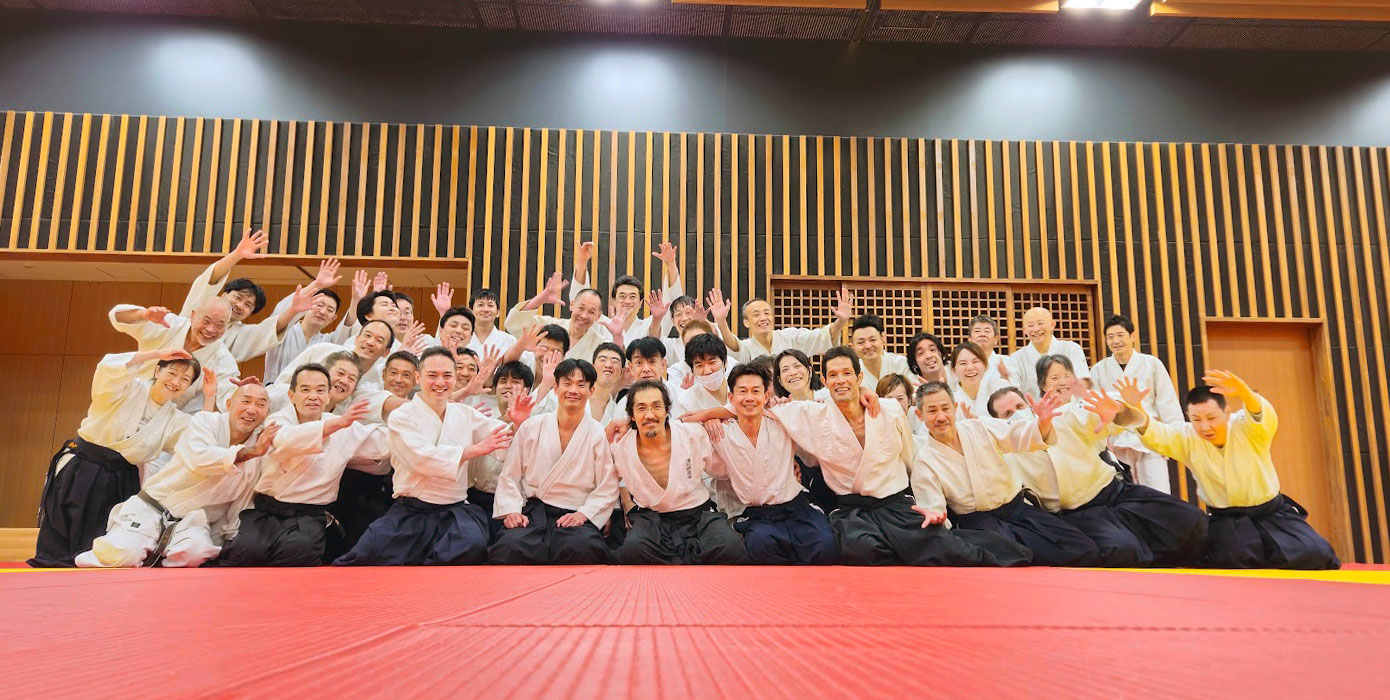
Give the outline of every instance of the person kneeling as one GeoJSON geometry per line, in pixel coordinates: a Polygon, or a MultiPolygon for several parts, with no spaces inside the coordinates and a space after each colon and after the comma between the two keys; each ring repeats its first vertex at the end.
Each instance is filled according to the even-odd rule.
{"type": "Polygon", "coordinates": [[[618,478],[606,448],[603,426],[588,414],[588,402],[598,375],[592,364],[580,359],[566,359],[555,367],[554,378],[558,410],[530,418],[518,428],[500,476],[492,513],[504,526],[487,552],[491,564],[607,564],[609,552],[601,531],[612,513],[618,497],[618,478]]]}

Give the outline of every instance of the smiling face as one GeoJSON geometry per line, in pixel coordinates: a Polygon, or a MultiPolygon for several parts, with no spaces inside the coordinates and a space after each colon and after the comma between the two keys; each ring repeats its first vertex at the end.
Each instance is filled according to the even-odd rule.
{"type": "Polygon", "coordinates": [[[450,357],[442,355],[432,355],[421,361],[420,376],[421,394],[425,400],[437,405],[442,405],[447,402],[456,387],[456,377],[455,364],[450,357]]]}
{"type": "Polygon", "coordinates": [[[672,323],[679,333],[683,332],[690,320],[696,319],[696,313],[695,308],[692,304],[686,303],[672,306],[670,310],[672,323]]]}
{"type": "Polygon", "coordinates": [[[1054,396],[1063,402],[1070,401],[1074,394],[1074,390],[1077,385],[1074,373],[1060,363],[1052,363],[1047,370],[1041,388],[1046,396],[1054,396]]]}
{"type": "Polygon", "coordinates": [[[660,390],[653,388],[643,388],[632,395],[629,399],[632,409],[632,420],[641,436],[647,438],[656,438],[666,430],[667,408],[660,390]]]}
{"type": "Polygon", "coordinates": [[[495,322],[498,316],[498,310],[497,301],[490,299],[475,299],[471,305],[471,311],[473,312],[478,323],[485,326],[489,326],[495,322]]]}
{"type": "Polygon", "coordinates": [[[875,359],[882,353],[884,345],[884,335],[875,328],[869,327],[854,329],[851,335],[851,343],[853,348],[862,360],[867,359],[875,359]]]}
{"type": "Polygon", "coordinates": [[[840,404],[859,401],[861,376],[856,372],[851,359],[847,357],[834,357],[825,363],[825,373],[824,382],[833,400],[840,404]]]}
{"type": "Polygon", "coordinates": [[[972,385],[981,380],[986,369],[985,362],[972,351],[963,351],[957,356],[954,367],[955,374],[958,380],[972,385]]]}
{"type": "Polygon", "coordinates": [[[151,391],[151,395],[158,394],[159,403],[179,396],[190,386],[195,379],[192,365],[185,363],[170,363],[156,370],[151,391]]]}
{"type": "Polygon", "coordinates": [[[459,385],[465,385],[474,379],[477,375],[479,371],[479,364],[476,356],[460,353],[456,355],[455,367],[456,371],[456,380],[459,385]]]}
{"type": "Polygon", "coordinates": [[[766,335],[772,333],[775,319],[772,307],[768,302],[760,299],[748,303],[744,308],[744,321],[751,332],[757,335],[766,335]]]}
{"type": "Polygon", "coordinates": [[[246,384],[238,388],[228,400],[227,411],[233,432],[241,434],[249,433],[261,425],[268,413],[269,407],[269,398],[266,389],[258,384],[246,384]]]}
{"type": "Polygon", "coordinates": [[[998,339],[998,335],[992,323],[978,322],[971,327],[969,335],[969,340],[977,345],[987,352],[991,352],[995,350],[998,339]]]}
{"type": "Polygon", "coordinates": [[[1038,306],[1024,313],[1023,323],[1025,336],[1036,345],[1043,344],[1052,334],[1055,326],[1051,312],[1038,306]]]}
{"type": "Polygon", "coordinates": [[[914,359],[920,371],[926,373],[935,373],[941,369],[943,361],[941,354],[935,343],[925,339],[916,346],[914,359]]]}
{"type": "Polygon", "coordinates": [[[1105,330],[1105,341],[1108,349],[1115,355],[1127,358],[1134,350],[1136,340],[1135,335],[1127,331],[1123,326],[1113,325],[1105,330]]]}
{"type": "Polygon", "coordinates": [[[387,362],[383,372],[383,382],[387,391],[400,398],[409,398],[411,392],[416,386],[418,372],[414,364],[406,360],[397,358],[387,362]]]}
{"type": "Polygon", "coordinates": [[[466,347],[473,337],[473,326],[467,317],[460,315],[454,315],[447,320],[439,331],[439,341],[442,346],[450,348],[466,347]]]}
{"type": "Polygon", "coordinates": [[[555,390],[560,407],[580,408],[586,405],[593,392],[593,386],[578,369],[556,379],[555,390]]]}
{"type": "Polygon", "coordinates": [[[615,289],[610,300],[610,308],[614,313],[615,317],[625,318],[627,314],[639,308],[642,302],[641,289],[633,285],[625,284],[615,289]]]}
{"type": "Polygon", "coordinates": [[[333,407],[352,396],[356,389],[360,375],[360,371],[354,361],[344,359],[333,363],[329,368],[330,384],[329,407],[333,407]]]}
{"type": "Polygon", "coordinates": [[[604,386],[612,386],[621,380],[623,366],[621,357],[615,352],[611,350],[603,350],[598,352],[594,359],[594,366],[598,376],[598,384],[604,386]]]}
{"type": "Polygon", "coordinates": [[[1188,418],[1199,437],[1219,447],[1225,446],[1227,440],[1229,417],[1225,409],[1214,401],[1190,404],[1187,408],[1188,418]]]}
{"type": "Polygon", "coordinates": [[[219,298],[209,300],[198,307],[191,316],[191,335],[203,346],[209,345],[218,341],[224,334],[231,318],[231,310],[229,305],[223,300],[219,298]]]}
{"type": "Polygon", "coordinates": [[[312,298],[310,310],[306,314],[306,320],[311,328],[321,329],[327,326],[333,321],[337,314],[338,304],[333,298],[320,293],[312,298]]]}
{"type": "Polygon", "coordinates": [[[932,436],[939,440],[949,440],[954,429],[957,409],[953,397],[947,391],[937,391],[924,396],[918,413],[923,424],[927,426],[932,436]]]}
{"type": "Polygon", "coordinates": [[[391,340],[388,330],[382,323],[372,321],[365,325],[356,338],[355,343],[356,355],[370,362],[374,362],[385,354],[389,348],[391,340]]]}
{"type": "Polygon", "coordinates": [[[250,290],[238,290],[221,293],[220,297],[228,302],[230,309],[230,319],[236,321],[243,321],[252,314],[256,303],[256,297],[250,290]]]}
{"type": "Polygon", "coordinates": [[[580,296],[571,303],[571,324],[570,333],[573,339],[577,339],[601,317],[601,309],[598,295],[590,290],[580,294],[580,296]]]}
{"type": "Polygon", "coordinates": [[[809,387],[810,375],[810,370],[793,356],[786,356],[781,359],[777,368],[779,380],[783,388],[790,392],[802,390],[809,387]]]}
{"type": "Polygon", "coordinates": [[[398,311],[397,316],[393,323],[394,328],[398,334],[405,333],[414,322],[413,303],[405,299],[400,299],[395,301],[398,311]]]}
{"type": "Polygon", "coordinates": [[[660,381],[665,379],[667,368],[665,358],[658,356],[649,358],[644,355],[635,355],[628,362],[638,380],[651,380],[660,381]]]}
{"type": "Polygon", "coordinates": [[[521,379],[513,377],[504,377],[497,380],[494,389],[495,394],[499,405],[505,409],[510,407],[513,399],[528,392],[529,390],[521,379]]]}
{"type": "Polygon", "coordinates": [[[375,298],[370,312],[368,315],[368,320],[383,320],[395,327],[401,316],[400,309],[395,300],[383,294],[375,298]]]}
{"type": "Polygon", "coordinates": [[[745,374],[737,378],[732,389],[730,398],[737,415],[742,418],[752,418],[760,415],[767,404],[767,388],[757,375],[745,374]]]}
{"type": "Polygon", "coordinates": [[[330,383],[329,378],[317,370],[306,370],[298,373],[290,393],[290,399],[296,410],[298,418],[301,423],[320,420],[326,408],[330,392],[330,383]]]}

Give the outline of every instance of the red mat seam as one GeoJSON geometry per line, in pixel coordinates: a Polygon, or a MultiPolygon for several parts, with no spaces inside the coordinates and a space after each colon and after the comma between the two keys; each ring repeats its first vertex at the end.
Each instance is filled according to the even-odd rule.
{"type": "Polygon", "coordinates": [[[412,630],[436,625],[460,617],[484,611],[497,606],[517,600],[579,577],[593,574],[597,570],[602,570],[597,568],[579,572],[520,593],[441,618],[392,627],[373,636],[308,657],[249,677],[237,683],[197,697],[204,698],[222,698],[275,676],[312,663],[365,646],[372,645],[384,639],[412,630]]]}

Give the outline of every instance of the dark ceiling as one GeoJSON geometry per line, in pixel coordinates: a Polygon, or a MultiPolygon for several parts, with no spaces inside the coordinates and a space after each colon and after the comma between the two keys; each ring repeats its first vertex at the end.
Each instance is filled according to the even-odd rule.
{"type": "Polygon", "coordinates": [[[1319,51],[1382,51],[1390,49],[1390,23],[1374,22],[1167,18],[1137,12],[1129,16],[1108,17],[1041,14],[926,12],[878,10],[879,0],[870,0],[868,10],[678,4],[657,0],[647,7],[600,5],[597,0],[0,0],[0,7],[46,12],[111,12],[223,18],[275,22],[321,22],[465,28],[470,29],[688,36],[1026,46],[1121,47],[1319,51]]]}

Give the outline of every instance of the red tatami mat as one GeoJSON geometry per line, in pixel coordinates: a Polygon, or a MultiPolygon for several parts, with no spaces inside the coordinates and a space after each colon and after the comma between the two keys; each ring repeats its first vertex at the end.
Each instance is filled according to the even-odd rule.
{"type": "Polygon", "coordinates": [[[1056,697],[1384,697],[1390,671],[1390,586],[1361,583],[1076,570],[643,567],[126,570],[0,572],[0,698],[185,698],[510,697],[655,698],[907,696],[1056,697]]]}

